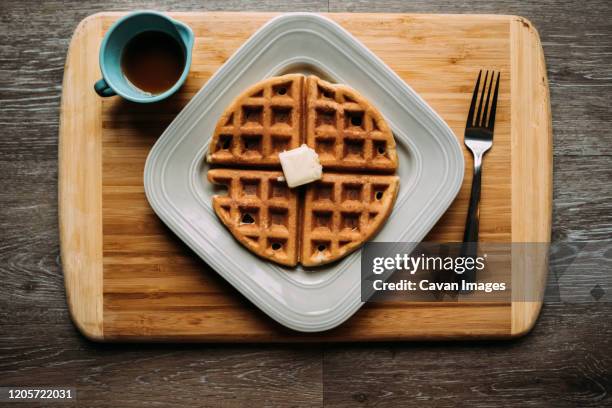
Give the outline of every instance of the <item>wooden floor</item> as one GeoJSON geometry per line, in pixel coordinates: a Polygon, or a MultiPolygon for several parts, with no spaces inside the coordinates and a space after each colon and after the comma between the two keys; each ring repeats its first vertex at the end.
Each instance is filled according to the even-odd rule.
{"type": "Polygon", "coordinates": [[[612,69],[612,3],[606,0],[566,1],[455,1],[451,0],[367,1],[194,1],[108,3],[56,1],[39,2],[7,1],[0,2],[0,352],[0,386],[76,387],[79,402],[70,406],[107,407],[294,406],[376,406],[380,407],[423,406],[612,406],[612,304],[608,293],[599,300],[579,295],[598,284],[612,294],[612,252],[609,239],[612,234],[612,69]],[[101,10],[125,10],[138,8],[169,10],[366,11],[444,13],[492,13],[519,14],[531,20],[539,30],[547,60],[553,112],[554,140],[554,190],[553,241],[556,247],[581,245],[582,255],[569,266],[568,257],[553,254],[551,280],[563,272],[564,291],[549,296],[535,330],[522,340],[502,342],[305,345],[102,345],[89,342],[77,333],[69,318],[60,266],[57,221],[57,135],[63,66],[70,37],[80,19],[101,10]]]}

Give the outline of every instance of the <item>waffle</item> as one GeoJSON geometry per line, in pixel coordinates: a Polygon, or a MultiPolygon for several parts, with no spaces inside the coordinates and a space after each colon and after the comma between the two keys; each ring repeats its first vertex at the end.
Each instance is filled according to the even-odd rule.
{"type": "Polygon", "coordinates": [[[322,80],[315,76],[310,76],[307,81],[306,95],[305,143],[317,151],[321,163],[325,169],[352,171],[371,171],[393,173],[398,168],[396,147],[392,132],[379,112],[367,101],[356,92],[347,86],[332,84],[322,80]]]}
{"type": "Polygon", "coordinates": [[[222,115],[217,124],[209,147],[208,162],[215,164],[255,166],[279,166],[278,153],[298,147],[302,140],[302,99],[304,76],[295,74],[271,78],[255,84],[236,99],[222,115]]]}
{"type": "Polygon", "coordinates": [[[398,176],[382,175],[360,175],[333,173],[324,173],[322,179],[307,186],[303,206],[303,221],[301,237],[301,263],[305,266],[319,265],[337,260],[359,247],[380,229],[390,214],[398,191],[399,181],[398,176]]]}
{"type": "Polygon", "coordinates": [[[307,78],[297,73],[260,81],[237,98],[224,112],[216,125],[207,158],[210,164],[279,167],[278,153],[295,148],[304,143],[317,152],[324,169],[350,171],[371,171],[393,173],[397,168],[396,145],[391,131],[380,113],[358,93],[347,86],[332,84],[312,75],[307,78]]]}
{"type": "Polygon", "coordinates": [[[289,189],[284,181],[278,181],[283,172],[273,171],[248,171],[225,169],[213,169],[208,172],[208,178],[211,183],[227,186],[227,195],[214,195],[213,200],[213,207],[216,213],[224,224],[240,242],[252,251],[261,256],[284,265],[296,265],[298,256],[297,229],[298,201],[296,191],[289,189]]]}
{"type": "Polygon", "coordinates": [[[227,186],[227,194],[213,196],[213,208],[223,223],[241,243],[257,255],[283,265],[294,266],[299,262],[306,266],[315,266],[338,260],[359,247],[380,229],[391,212],[399,186],[399,178],[393,175],[398,165],[396,148],[392,133],[378,111],[362,97],[346,86],[330,84],[314,76],[307,77],[297,74],[267,79],[253,86],[236,99],[222,115],[216,126],[207,156],[208,162],[218,167],[208,171],[208,178],[212,183],[227,186]],[[278,153],[298,147],[303,143],[316,150],[323,168],[322,180],[290,190],[283,178],[278,153]]]}

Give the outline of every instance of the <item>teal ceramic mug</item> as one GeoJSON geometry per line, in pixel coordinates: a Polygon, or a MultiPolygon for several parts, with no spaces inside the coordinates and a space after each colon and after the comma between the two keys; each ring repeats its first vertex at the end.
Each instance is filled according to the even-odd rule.
{"type": "Polygon", "coordinates": [[[141,103],[150,103],[162,100],[175,93],[182,85],[186,79],[190,68],[194,38],[194,34],[188,26],[161,13],[153,11],[138,11],[123,17],[113,24],[106,34],[101,45],[99,59],[100,67],[103,78],[95,83],[94,89],[102,98],[117,95],[131,101],[141,103]],[[133,85],[125,76],[122,67],[122,54],[126,46],[134,37],[147,32],[161,32],[173,38],[182,49],[184,56],[184,68],[178,80],[169,88],[162,93],[152,94],[145,92],[133,85]]]}

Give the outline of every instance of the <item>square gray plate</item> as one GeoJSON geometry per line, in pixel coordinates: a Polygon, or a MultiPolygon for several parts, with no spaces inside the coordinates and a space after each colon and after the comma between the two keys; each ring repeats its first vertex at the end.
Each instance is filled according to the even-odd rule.
{"type": "Polygon", "coordinates": [[[204,159],[213,130],[219,117],[232,100],[249,86],[267,77],[293,72],[316,73],[324,78],[351,86],[372,102],[385,117],[393,131],[398,145],[400,189],[393,213],[374,240],[393,242],[420,242],[447,209],[458,192],[463,179],[464,165],[461,147],[449,127],[421,98],[378,58],[335,22],[315,14],[297,13],[283,15],[272,20],[254,34],[219,70],[196,95],[171,124],[153,147],[146,162],[144,178],[146,195],[153,209],[166,224],[207,263],[268,315],[282,324],[295,330],[311,332],[330,329],[344,322],[362,306],[360,295],[360,255],[358,251],[336,263],[314,269],[298,268],[284,268],[255,256],[236,241],[217,218],[211,206],[213,188],[205,178],[208,167],[204,159]]]}

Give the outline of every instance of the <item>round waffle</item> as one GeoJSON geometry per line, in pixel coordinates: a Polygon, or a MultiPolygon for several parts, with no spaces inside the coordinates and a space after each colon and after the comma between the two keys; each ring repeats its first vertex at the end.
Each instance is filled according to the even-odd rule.
{"type": "Polygon", "coordinates": [[[208,178],[212,183],[224,185],[229,189],[226,195],[215,195],[212,202],[215,212],[237,240],[257,255],[284,265],[316,266],[338,260],[362,245],[380,229],[390,214],[399,188],[399,178],[394,175],[398,165],[395,141],[392,133],[382,116],[366,99],[347,86],[332,84],[314,76],[291,74],[262,81],[249,88],[226,109],[219,120],[209,147],[207,160],[216,167],[208,172],[208,178]],[[316,150],[323,168],[322,180],[294,189],[289,189],[283,179],[278,153],[298,147],[304,143],[316,150]]]}

